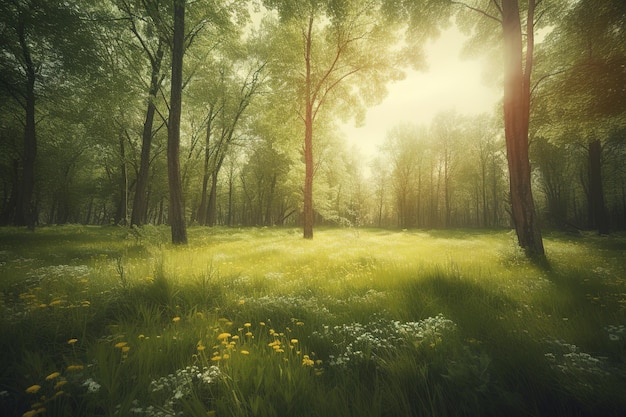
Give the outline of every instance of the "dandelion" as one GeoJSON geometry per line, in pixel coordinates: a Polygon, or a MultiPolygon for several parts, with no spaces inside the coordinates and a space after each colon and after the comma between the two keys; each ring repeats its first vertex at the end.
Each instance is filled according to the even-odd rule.
{"type": "Polygon", "coordinates": [[[121,349],[122,353],[128,353],[130,349],[130,346],[123,346],[121,349]]]}
{"type": "Polygon", "coordinates": [[[76,343],[77,343],[78,339],[74,338],[70,339],[67,342],[67,344],[72,345],[76,343]]]}
{"type": "Polygon", "coordinates": [[[29,387],[24,391],[27,393],[37,393],[41,388],[41,386],[36,384],[29,387]]]}
{"type": "Polygon", "coordinates": [[[245,300],[241,299],[238,301],[239,306],[240,305],[244,305],[245,304],[245,300]]]}
{"type": "Polygon", "coordinates": [[[230,358],[230,355],[226,353],[225,352],[222,356],[222,359],[226,360],[230,358]]]}
{"type": "Polygon", "coordinates": [[[54,372],[46,376],[45,380],[49,381],[55,379],[60,376],[60,372],[54,372]]]}
{"type": "Polygon", "coordinates": [[[246,350],[241,350],[240,353],[244,355],[249,355],[250,352],[246,350]]]}
{"type": "Polygon", "coordinates": [[[172,321],[172,322],[177,323],[182,319],[178,316],[177,316],[173,318],[172,321]]]}
{"type": "Polygon", "coordinates": [[[213,356],[211,359],[211,361],[218,361],[222,359],[222,357],[218,355],[217,356],[213,356]]]}
{"type": "Polygon", "coordinates": [[[56,390],[60,388],[66,384],[67,382],[67,380],[60,380],[55,384],[54,389],[56,390]]]}
{"type": "Polygon", "coordinates": [[[84,368],[84,366],[82,365],[70,365],[65,369],[69,372],[83,370],[84,368]]]}
{"type": "Polygon", "coordinates": [[[234,335],[233,337],[232,335],[232,340],[239,340],[239,336],[238,335],[234,335]]]}
{"type": "Polygon", "coordinates": [[[144,334],[140,334],[139,336],[138,334],[138,339],[145,339],[145,335],[144,334]]]}
{"type": "Polygon", "coordinates": [[[114,345],[115,348],[121,349],[127,345],[127,342],[119,342],[114,345]]]}
{"type": "Polygon", "coordinates": [[[304,355],[303,358],[302,362],[302,366],[314,367],[312,366],[316,363],[311,359],[310,359],[309,355],[304,355]]]}
{"type": "Polygon", "coordinates": [[[231,334],[229,333],[224,332],[224,333],[219,334],[217,337],[218,340],[225,340],[231,337],[231,334]]]}
{"type": "Polygon", "coordinates": [[[246,335],[244,336],[253,337],[253,333],[252,332],[248,332],[244,334],[246,335]]]}
{"type": "Polygon", "coordinates": [[[298,339],[294,339],[296,338],[292,339],[291,340],[290,342],[292,342],[290,343],[294,345],[298,343],[298,339]]]}
{"type": "Polygon", "coordinates": [[[56,299],[49,303],[49,306],[53,306],[60,305],[62,301],[60,299],[56,299]]]}
{"type": "Polygon", "coordinates": [[[304,326],[304,322],[300,321],[299,321],[295,323],[297,324],[295,325],[300,326],[304,326]]]}
{"type": "Polygon", "coordinates": [[[249,328],[251,327],[251,323],[247,322],[248,323],[244,323],[244,327],[249,328]]]}

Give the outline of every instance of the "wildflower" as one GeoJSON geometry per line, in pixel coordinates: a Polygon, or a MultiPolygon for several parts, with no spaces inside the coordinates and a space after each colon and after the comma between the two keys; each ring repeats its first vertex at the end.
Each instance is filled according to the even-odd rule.
{"type": "Polygon", "coordinates": [[[265,326],[266,325],[265,322],[260,322],[259,325],[261,326],[265,326]]]}
{"type": "Polygon", "coordinates": [[[121,348],[122,352],[123,353],[128,353],[130,349],[130,346],[124,346],[121,348]]]}
{"type": "Polygon", "coordinates": [[[248,323],[244,323],[244,327],[249,328],[251,327],[251,323],[247,322],[248,323]]]}
{"type": "Polygon", "coordinates": [[[56,390],[60,388],[67,383],[67,380],[60,380],[55,384],[54,389],[56,390]]]}
{"type": "Polygon", "coordinates": [[[73,345],[73,344],[77,343],[78,339],[74,338],[70,339],[67,342],[67,344],[73,345]]]}
{"type": "Polygon", "coordinates": [[[292,342],[290,343],[294,345],[298,343],[298,339],[294,339],[296,338],[292,339],[291,340],[290,342],[292,342]]]}
{"type": "Polygon", "coordinates": [[[240,353],[244,355],[249,355],[250,352],[246,350],[241,350],[240,353]]]}
{"type": "Polygon", "coordinates": [[[248,332],[244,334],[246,335],[244,336],[253,337],[253,333],[252,332],[248,332]]]}
{"type": "Polygon", "coordinates": [[[297,324],[295,325],[300,326],[304,326],[304,322],[300,321],[299,321],[295,323],[297,324]]]}
{"type": "Polygon", "coordinates": [[[119,348],[120,349],[127,345],[127,342],[119,342],[114,345],[115,348],[119,348]]]}
{"type": "Polygon", "coordinates": [[[229,333],[224,332],[224,333],[219,334],[217,337],[218,340],[225,340],[231,337],[231,334],[229,333]]]}
{"type": "Polygon", "coordinates": [[[177,317],[175,317],[171,320],[175,323],[176,323],[180,321],[181,319],[178,315],[177,317]]]}
{"type": "Polygon", "coordinates": [[[93,393],[98,392],[101,386],[99,386],[101,385],[92,379],[90,378],[86,380],[85,380],[83,384],[81,385],[87,387],[88,391],[93,393]]]}
{"type": "Polygon", "coordinates": [[[313,367],[314,363],[315,362],[311,359],[310,359],[309,355],[304,355],[303,358],[302,362],[302,366],[306,366],[313,367]]]}
{"type": "Polygon", "coordinates": [[[55,379],[60,376],[60,372],[54,372],[50,374],[45,378],[45,379],[49,381],[55,379]]]}
{"type": "Polygon", "coordinates": [[[24,391],[27,393],[36,393],[40,390],[41,386],[36,384],[29,387],[24,391]]]}
{"type": "Polygon", "coordinates": [[[232,335],[232,340],[239,340],[239,336],[238,335],[234,335],[233,337],[232,335]]]}
{"type": "Polygon", "coordinates": [[[22,417],[32,417],[36,415],[37,414],[37,410],[30,410],[22,414],[22,417]]]}
{"type": "Polygon", "coordinates": [[[225,352],[222,356],[222,359],[226,360],[230,358],[230,355],[226,353],[225,352]]]}
{"type": "Polygon", "coordinates": [[[140,334],[139,336],[138,334],[138,339],[145,339],[145,335],[144,334],[140,334]]]}
{"type": "Polygon", "coordinates": [[[239,306],[240,305],[244,305],[245,304],[245,300],[241,299],[238,301],[239,306]]]}
{"type": "Polygon", "coordinates": [[[218,361],[222,359],[222,357],[218,355],[217,356],[213,356],[211,359],[211,361],[218,361]]]}
{"type": "Polygon", "coordinates": [[[70,365],[65,369],[69,372],[83,370],[84,368],[84,366],[82,365],[70,365]]]}
{"type": "Polygon", "coordinates": [[[62,301],[60,299],[56,299],[49,303],[49,306],[55,306],[61,304],[62,301]]]}

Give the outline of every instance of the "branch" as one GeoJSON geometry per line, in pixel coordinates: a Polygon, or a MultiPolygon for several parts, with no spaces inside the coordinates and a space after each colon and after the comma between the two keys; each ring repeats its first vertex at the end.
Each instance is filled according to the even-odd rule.
{"type": "MultiPolygon", "coordinates": [[[[483,10],[476,8],[465,3],[452,0],[451,4],[459,5],[467,8],[471,10],[479,13],[488,18],[496,21],[497,22],[501,24],[502,20],[490,14],[483,10]]],[[[501,11],[500,5],[496,5],[499,10],[501,11]]]]}

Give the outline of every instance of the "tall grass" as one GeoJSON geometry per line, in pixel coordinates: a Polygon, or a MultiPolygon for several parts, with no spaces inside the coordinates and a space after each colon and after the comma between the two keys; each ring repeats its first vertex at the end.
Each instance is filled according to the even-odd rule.
{"type": "Polygon", "coordinates": [[[38,229],[34,234],[11,228],[0,230],[0,415],[178,416],[302,416],[623,415],[626,411],[626,333],[624,329],[626,313],[626,237],[547,237],[548,266],[528,263],[516,248],[510,233],[485,231],[401,231],[335,229],[319,231],[314,241],[302,240],[299,231],[288,229],[253,229],[191,228],[187,248],[168,244],[168,230],[155,227],[133,229],[69,226],[38,229]]]}

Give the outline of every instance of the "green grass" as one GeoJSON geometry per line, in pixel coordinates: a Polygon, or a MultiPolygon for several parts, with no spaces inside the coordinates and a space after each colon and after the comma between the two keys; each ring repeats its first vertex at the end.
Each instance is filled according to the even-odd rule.
{"type": "Polygon", "coordinates": [[[584,237],[549,236],[544,240],[550,263],[540,266],[526,261],[514,244],[512,233],[488,231],[403,231],[338,229],[318,230],[313,241],[303,240],[299,229],[189,229],[189,246],[170,246],[168,228],[148,227],[136,230],[111,227],[64,226],[39,229],[34,233],[12,228],[0,229],[0,415],[97,416],[489,416],[593,416],[617,416],[626,414],[626,261],[626,236],[584,237]]]}

